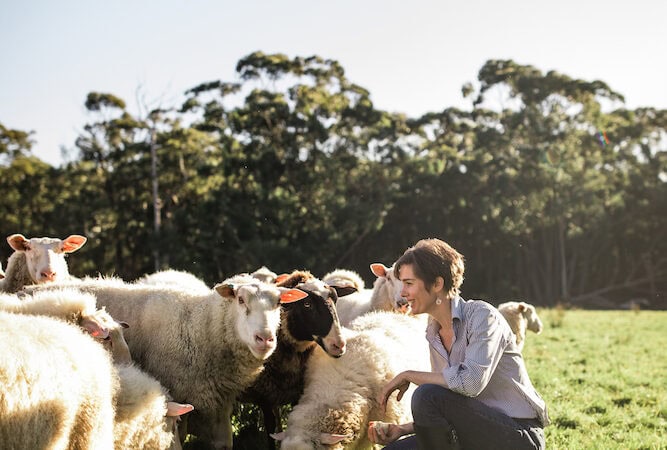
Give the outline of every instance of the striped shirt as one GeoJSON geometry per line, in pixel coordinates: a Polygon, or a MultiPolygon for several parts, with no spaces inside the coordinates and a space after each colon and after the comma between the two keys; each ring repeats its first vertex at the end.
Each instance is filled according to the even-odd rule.
{"type": "Polygon", "coordinates": [[[491,305],[483,301],[475,300],[465,300],[457,296],[451,301],[454,338],[450,354],[446,351],[438,332],[441,325],[430,316],[426,332],[426,338],[429,343],[432,371],[442,373],[447,387],[453,391],[466,396],[475,397],[488,406],[501,411],[510,417],[525,419],[539,419],[545,427],[549,422],[546,404],[534,388],[528,375],[522,356],[515,343],[511,329],[500,313],[491,305]]]}

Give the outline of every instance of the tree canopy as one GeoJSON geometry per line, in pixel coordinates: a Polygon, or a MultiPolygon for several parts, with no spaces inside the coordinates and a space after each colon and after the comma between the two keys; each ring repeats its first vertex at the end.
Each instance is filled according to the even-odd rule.
{"type": "MultiPolygon", "coordinates": [[[[463,296],[483,298],[493,303],[519,298],[543,306],[566,302],[578,305],[610,306],[637,296],[648,299],[654,307],[664,308],[667,285],[667,111],[651,108],[625,109],[622,96],[601,80],[583,80],[507,60],[486,61],[475,80],[461,89],[470,102],[468,111],[449,107],[414,118],[377,109],[368,90],[348,79],[340,63],[316,56],[300,57],[254,52],[237,63],[238,81],[208,80],[185,91],[183,103],[132,115],[124,100],[109,93],[91,92],[84,101],[92,116],[74,144],[75,158],[62,167],[52,167],[32,155],[32,133],[0,126],[1,225],[6,235],[19,232],[29,236],[85,234],[90,242],[69,262],[74,274],[115,274],[129,280],[166,266],[192,272],[211,284],[229,276],[265,265],[278,273],[305,268],[320,276],[336,267],[355,269],[370,283],[373,279],[368,267],[371,262],[390,264],[420,238],[440,237],[461,251],[468,261],[463,296]]],[[[6,245],[0,252],[5,261],[11,250],[6,245]]]]}

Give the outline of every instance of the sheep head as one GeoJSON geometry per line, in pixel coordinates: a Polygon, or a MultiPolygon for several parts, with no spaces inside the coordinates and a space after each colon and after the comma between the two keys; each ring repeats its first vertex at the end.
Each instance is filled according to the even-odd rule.
{"type": "Polygon", "coordinates": [[[63,240],[56,238],[51,238],[45,237],[28,239],[21,234],[14,234],[7,237],[7,241],[12,248],[17,252],[21,252],[25,254],[26,264],[30,277],[35,284],[48,282],[61,281],[69,277],[69,272],[65,258],[65,254],[74,252],[82,247],[88,241],[85,237],[78,235],[71,235],[67,238],[63,240]]]}

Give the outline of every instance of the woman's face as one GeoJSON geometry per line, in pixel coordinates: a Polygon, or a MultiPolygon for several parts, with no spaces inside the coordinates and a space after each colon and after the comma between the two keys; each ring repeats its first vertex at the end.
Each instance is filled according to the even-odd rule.
{"type": "Polygon", "coordinates": [[[426,289],[423,281],[415,276],[412,264],[407,264],[400,267],[399,277],[403,284],[401,294],[408,302],[411,308],[411,313],[414,314],[428,313],[434,306],[436,298],[436,294],[426,289]]]}

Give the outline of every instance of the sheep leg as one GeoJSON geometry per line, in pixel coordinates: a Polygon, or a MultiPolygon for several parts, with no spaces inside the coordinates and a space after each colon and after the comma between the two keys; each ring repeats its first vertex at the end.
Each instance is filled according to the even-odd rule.
{"type": "Polygon", "coordinates": [[[276,417],[279,417],[279,407],[270,405],[271,404],[263,403],[260,406],[262,411],[265,433],[267,440],[268,448],[277,448],[277,441],[271,438],[270,434],[281,430],[280,422],[276,420],[276,417]]]}
{"type": "Polygon", "coordinates": [[[233,404],[230,402],[220,405],[216,411],[204,411],[195,409],[189,418],[188,431],[197,437],[197,439],[217,450],[231,450],[233,446],[233,432],[231,422],[231,416],[233,408],[233,404]]]}

